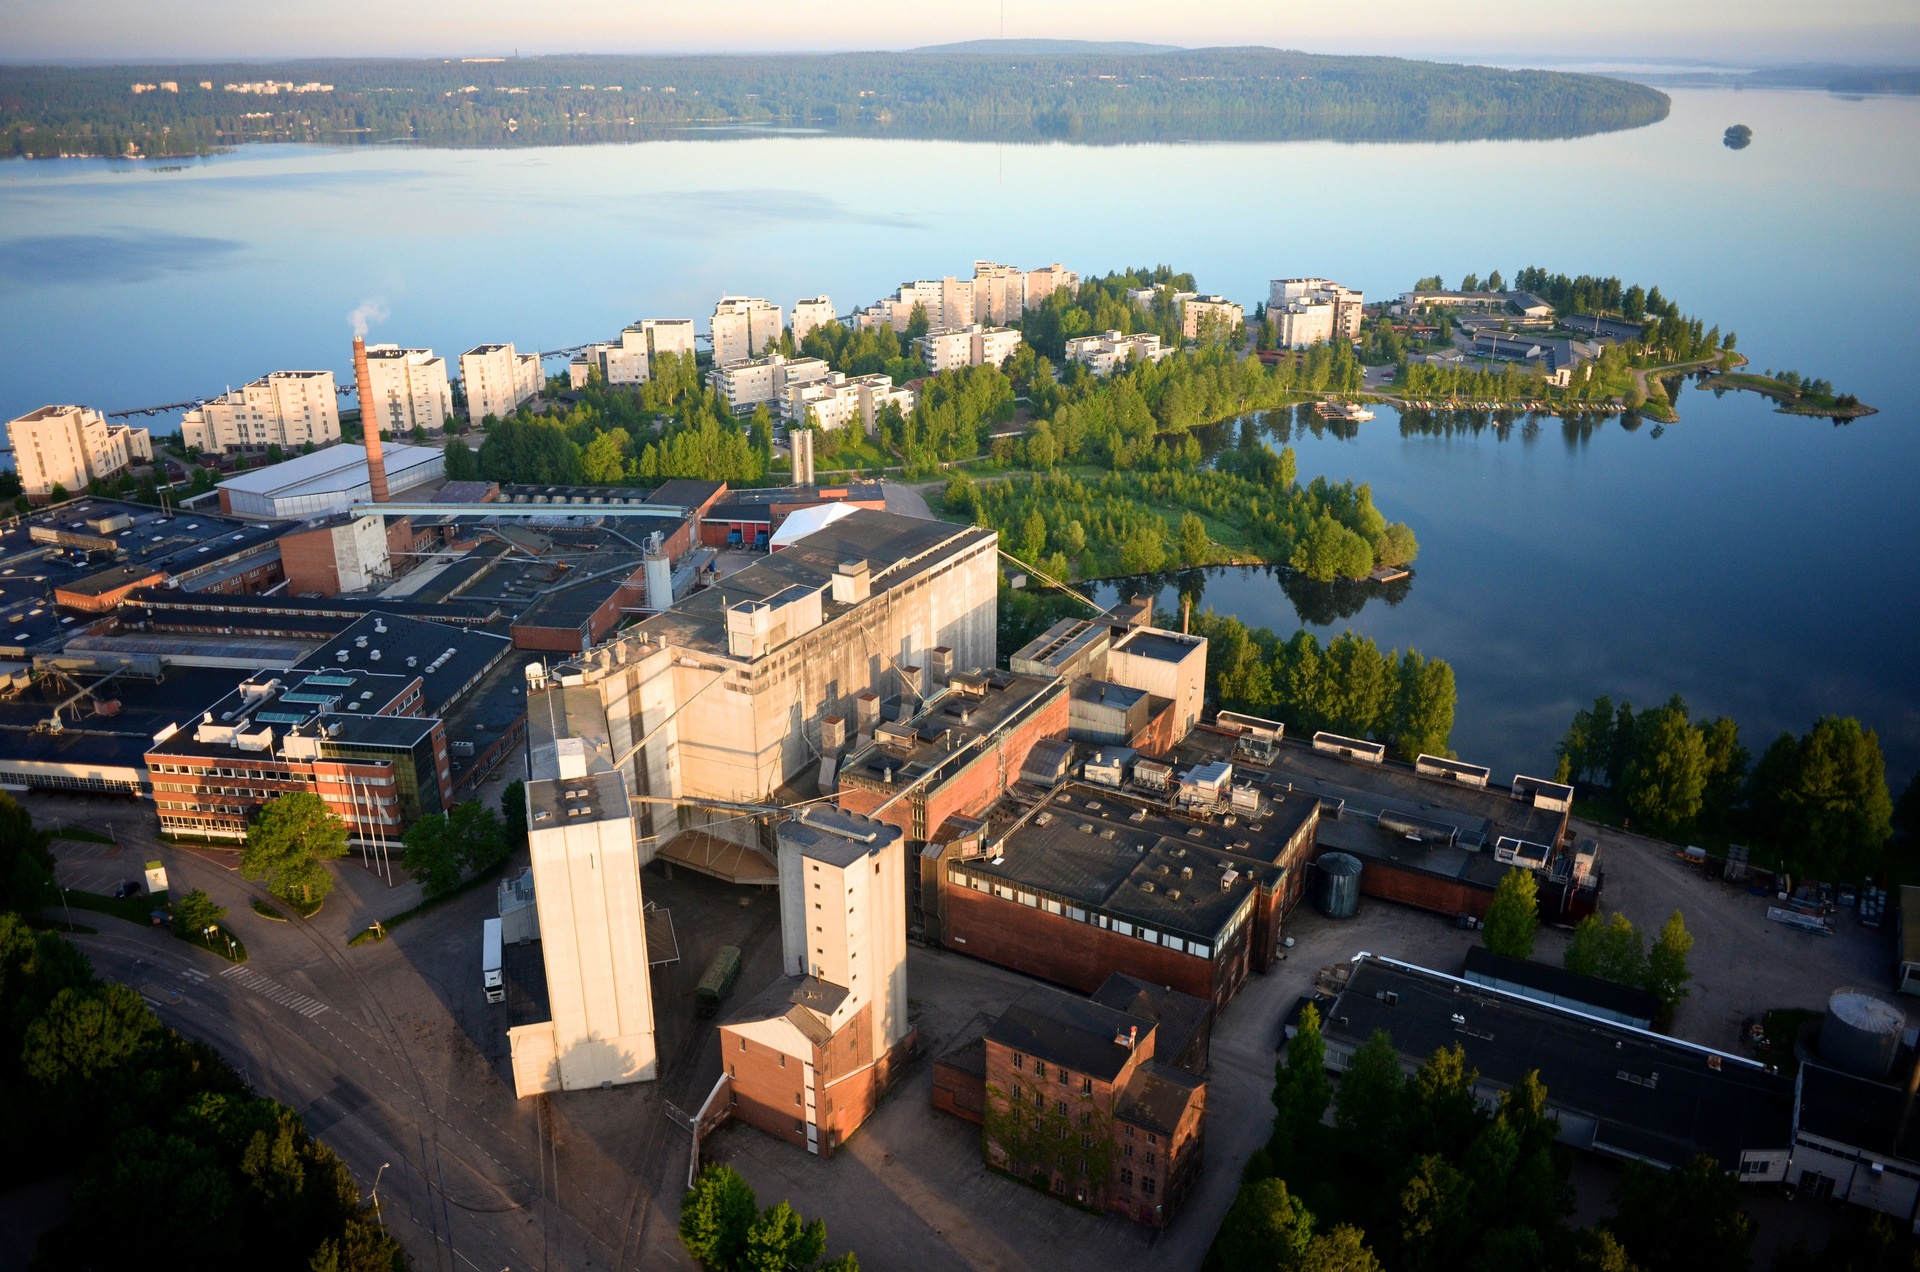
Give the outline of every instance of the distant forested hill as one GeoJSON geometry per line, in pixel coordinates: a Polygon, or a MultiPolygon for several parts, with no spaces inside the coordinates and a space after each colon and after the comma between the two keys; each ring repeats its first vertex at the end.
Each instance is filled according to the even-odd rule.
{"type": "Polygon", "coordinates": [[[1140,53],[1027,54],[1007,51],[704,57],[563,57],[485,61],[346,60],[168,66],[0,68],[0,147],[21,156],[201,153],[245,141],[298,140],[337,142],[400,139],[445,146],[555,144],[639,139],[693,126],[771,125],[924,137],[1101,143],[1192,139],[1439,139],[1560,137],[1645,125],[1667,115],[1669,99],[1647,86],[1596,76],[1239,48],[1140,53]],[[267,94],[231,91],[226,86],[264,82],[331,85],[331,91],[267,94]],[[178,86],[135,93],[132,84],[178,86]]]}

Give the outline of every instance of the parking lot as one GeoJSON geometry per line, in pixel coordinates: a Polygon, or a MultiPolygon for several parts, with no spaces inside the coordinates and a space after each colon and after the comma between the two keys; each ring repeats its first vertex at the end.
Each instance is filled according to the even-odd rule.
{"type": "Polygon", "coordinates": [[[146,858],[138,845],[125,843],[107,844],[62,839],[58,845],[56,857],[56,883],[62,888],[111,896],[121,884],[139,882],[144,890],[144,869],[146,858]]]}
{"type": "MultiPolygon", "coordinates": [[[[1578,833],[1601,839],[1605,909],[1624,913],[1652,940],[1673,910],[1679,909],[1696,941],[1689,961],[1693,979],[1677,1013],[1674,1034],[1710,1046],[1736,1050],[1743,1022],[1772,1008],[1789,1007],[1823,1010],[1832,989],[1855,984],[1890,995],[1895,967],[1896,920],[1891,913],[1878,931],[1860,926],[1855,908],[1841,907],[1832,937],[1804,932],[1766,919],[1770,897],[1751,895],[1746,886],[1726,883],[1673,858],[1671,846],[1582,823],[1578,833]]],[[[1545,932],[1537,944],[1535,958],[1559,962],[1567,939],[1563,933],[1545,932]]]]}

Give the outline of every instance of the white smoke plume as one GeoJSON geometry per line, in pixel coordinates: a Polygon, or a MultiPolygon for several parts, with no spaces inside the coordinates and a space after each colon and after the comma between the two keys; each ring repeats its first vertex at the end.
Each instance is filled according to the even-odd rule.
{"type": "Polygon", "coordinates": [[[348,320],[356,337],[363,337],[367,335],[370,323],[383,322],[389,317],[389,308],[382,298],[372,298],[363,301],[360,305],[349,313],[348,320]]]}

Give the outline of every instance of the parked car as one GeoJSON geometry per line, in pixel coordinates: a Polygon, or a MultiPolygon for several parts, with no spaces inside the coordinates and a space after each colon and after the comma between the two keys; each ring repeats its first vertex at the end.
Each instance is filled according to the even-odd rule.
{"type": "Polygon", "coordinates": [[[142,892],[142,884],[140,880],[129,880],[118,886],[113,893],[114,899],[122,899],[137,896],[142,892]]]}

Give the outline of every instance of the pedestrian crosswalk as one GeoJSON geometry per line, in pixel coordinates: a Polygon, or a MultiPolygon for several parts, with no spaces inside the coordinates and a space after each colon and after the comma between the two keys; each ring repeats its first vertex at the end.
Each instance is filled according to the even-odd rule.
{"type": "Polygon", "coordinates": [[[180,977],[191,985],[198,985],[208,981],[208,974],[194,967],[182,968],[179,973],[180,977]]]}
{"type": "Polygon", "coordinates": [[[308,1019],[313,1019],[329,1009],[327,1004],[293,990],[242,965],[238,965],[222,973],[223,977],[233,980],[249,990],[308,1019]]]}

